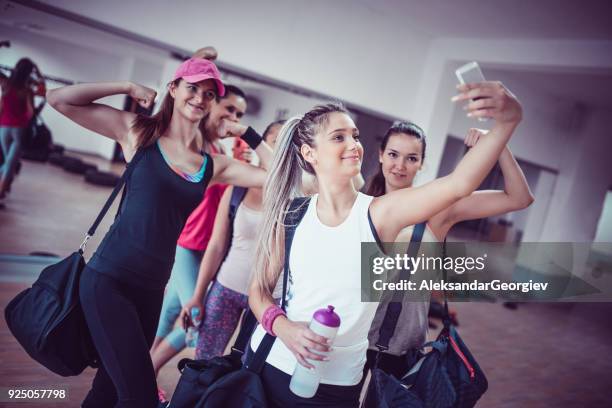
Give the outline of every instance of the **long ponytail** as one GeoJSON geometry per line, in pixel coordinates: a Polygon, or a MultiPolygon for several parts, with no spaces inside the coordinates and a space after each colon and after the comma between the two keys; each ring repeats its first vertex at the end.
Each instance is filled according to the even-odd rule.
{"type": "Polygon", "coordinates": [[[271,297],[280,274],[280,269],[283,261],[284,251],[284,226],[283,221],[289,202],[301,193],[301,177],[302,171],[295,145],[292,141],[301,117],[295,117],[288,120],[279,132],[275,148],[275,153],[264,189],[263,200],[264,213],[260,226],[255,262],[255,278],[260,291],[260,295],[271,297]]]}

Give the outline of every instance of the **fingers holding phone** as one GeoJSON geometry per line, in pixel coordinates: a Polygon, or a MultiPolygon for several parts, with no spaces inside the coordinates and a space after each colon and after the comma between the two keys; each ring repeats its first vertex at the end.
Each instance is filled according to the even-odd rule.
{"type": "Polygon", "coordinates": [[[452,98],[452,102],[466,101],[470,101],[462,108],[467,111],[467,116],[476,118],[480,121],[485,121],[490,118],[499,123],[518,123],[522,118],[522,107],[514,95],[499,81],[486,81],[479,66],[476,62],[471,62],[457,69],[455,73],[460,83],[457,87],[459,93],[452,98]]]}
{"type": "Polygon", "coordinates": [[[470,101],[463,107],[467,112],[468,117],[489,119],[490,118],[494,120],[498,123],[518,123],[522,118],[522,107],[514,95],[500,82],[489,82],[491,81],[477,84],[459,85],[460,93],[453,98],[453,101],[470,101]]]}

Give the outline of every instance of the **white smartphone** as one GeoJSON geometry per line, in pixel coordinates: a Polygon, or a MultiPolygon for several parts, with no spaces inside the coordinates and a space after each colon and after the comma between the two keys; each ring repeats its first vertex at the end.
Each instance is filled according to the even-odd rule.
{"type": "Polygon", "coordinates": [[[461,84],[481,82],[485,81],[485,78],[477,62],[470,62],[458,68],[455,73],[458,79],[461,84]]]}
{"type": "MultiPolygon", "coordinates": [[[[486,80],[477,62],[470,62],[458,68],[455,72],[456,76],[458,80],[461,84],[474,83],[482,82],[486,81],[486,80]]],[[[483,122],[487,121],[487,118],[478,118],[479,121],[483,122]]],[[[475,98],[472,100],[477,100],[482,98],[475,98]]]]}

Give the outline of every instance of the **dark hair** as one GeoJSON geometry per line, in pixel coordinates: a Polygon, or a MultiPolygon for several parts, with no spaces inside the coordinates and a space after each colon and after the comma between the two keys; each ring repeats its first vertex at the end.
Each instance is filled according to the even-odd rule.
{"type": "Polygon", "coordinates": [[[5,87],[6,91],[12,89],[23,92],[28,89],[29,82],[32,72],[34,71],[35,65],[30,59],[26,58],[21,58],[17,63],[12,71],[11,75],[6,82],[5,87]]]}
{"type": "Polygon", "coordinates": [[[279,125],[281,126],[285,124],[286,122],[286,120],[279,120],[272,122],[267,126],[262,135],[262,138],[266,141],[268,134],[272,129],[275,126],[279,125]]]}
{"type": "Polygon", "coordinates": [[[217,98],[217,102],[228,97],[231,93],[246,100],[246,95],[243,90],[236,86],[235,85],[227,84],[228,85],[224,85],[225,89],[225,93],[224,96],[220,97],[217,98]]]}
{"type": "MultiPolygon", "coordinates": [[[[138,139],[137,148],[148,146],[153,143],[167,131],[172,117],[174,104],[174,99],[168,91],[162,102],[159,111],[152,116],[138,115],[134,121],[131,128],[137,136],[138,139]]],[[[208,141],[207,134],[205,130],[205,124],[207,116],[200,121],[199,128],[204,139],[208,141]]],[[[170,86],[178,86],[181,80],[180,78],[170,83],[170,86]]]]}
{"type": "MultiPolygon", "coordinates": [[[[421,141],[422,148],[421,155],[421,160],[424,161],[426,149],[426,138],[424,132],[420,127],[413,123],[408,121],[395,121],[389,129],[388,129],[381,142],[380,148],[380,152],[384,152],[390,137],[395,134],[404,134],[412,136],[421,141]]],[[[385,194],[385,178],[382,169],[382,164],[379,164],[378,172],[369,180],[365,188],[365,194],[377,197],[385,194]]]]}

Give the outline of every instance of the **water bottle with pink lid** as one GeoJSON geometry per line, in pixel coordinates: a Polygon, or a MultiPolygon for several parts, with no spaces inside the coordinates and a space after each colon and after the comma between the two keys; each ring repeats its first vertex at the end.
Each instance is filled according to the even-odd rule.
{"type": "MultiPolygon", "coordinates": [[[[316,393],[320,380],[319,366],[322,364],[330,364],[328,362],[312,360],[308,360],[315,368],[311,370],[305,367],[298,362],[295,367],[289,387],[292,392],[297,395],[304,398],[312,398],[316,393]]],[[[340,317],[334,311],[334,307],[330,305],[326,308],[318,309],[314,314],[309,327],[314,332],[329,339],[333,342],[340,325],[340,317]]],[[[309,351],[323,355],[329,354],[314,350],[309,351]]]]}

